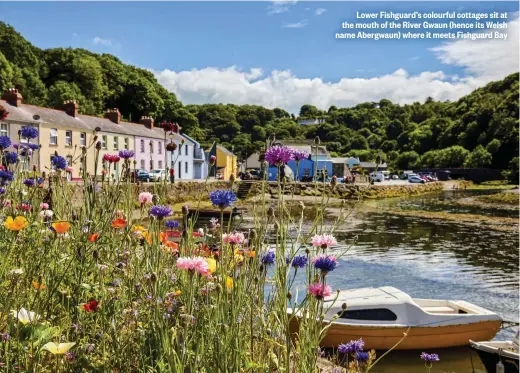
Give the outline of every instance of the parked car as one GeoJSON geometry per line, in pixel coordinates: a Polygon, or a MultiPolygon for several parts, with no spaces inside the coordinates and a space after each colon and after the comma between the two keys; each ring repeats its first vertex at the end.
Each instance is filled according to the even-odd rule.
{"type": "Polygon", "coordinates": [[[425,183],[427,182],[423,179],[415,175],[414,176],[410,176],[408,177],[408,181],[411,183],[425,183]]]}
{"type": "Polygon", "coordinates": [[[399,176],[394,174],[394,176],[393,174],[391,178],[394,180],[398,180],[399,178],[399,176]]]}
{"type": "Polygon", "coordinates": [[[375,182],[383,182],[385,179],[385,175],[381,172],[372,172],[370,175],[370,179],[374,181],[375,182]]]}
{"type": "Polygon", "coordinates": [[[148,171],[147,171],[143,169],[139,169],[135,171],[135,178],[139,181],[150,181],[150,177],[148,171]]]}
{"type": "Polygon", "coordinates": [[[155,169],[149,173],[149,180],[153,182],[164,180],[168,177],[167,176],[166,170],[156,169],[155,169]]]}

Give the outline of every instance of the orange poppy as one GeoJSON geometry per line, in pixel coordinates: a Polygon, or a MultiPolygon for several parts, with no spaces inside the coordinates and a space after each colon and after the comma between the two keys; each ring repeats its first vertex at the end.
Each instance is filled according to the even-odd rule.
{"type": "Polygon", "coordinates": [[[178,250],[178,244],[174,242],[168,241],[163,244],[168,248],[172,250],[178,250]]]}
{"type": "Polygon", "coordinates": [[[112,221],[111,226],[114,228],[121,229],[126,227],[127,223],[125,219],[121,218],[117,218],[112,221]]]}
{"type": "Polygon", "coordinates": [[[34,288],[38,290],[38,289],[42,289],[42,290],[46,288],[46,286],[42,284],[41,284],[37,281],[32,281],[32,284],[34,288]]]}
{"type": "Polygon", "coordinates": [[[88,239],[89,242],[93,242],[92,243],[97,241],[100,235],[98,234],[100,233],[94,233],[90,235],[88,239]]]}
{"type": "Polygon", "coordinates": [[[52,223],[52,227],[55,231],[55,232],[59,234],[63,234],[67,232],[70,227],[70,223],[63,221],[62,222],[58,222],[52,223]]]}

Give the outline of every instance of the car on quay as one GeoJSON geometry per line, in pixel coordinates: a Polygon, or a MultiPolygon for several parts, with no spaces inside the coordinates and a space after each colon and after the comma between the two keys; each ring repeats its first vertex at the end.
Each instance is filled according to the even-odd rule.
{"type": "Polygon", "coordinates": [[[411,183],[426,183],[426,181],[422,178],[416,175],[413,175],[408,177],[408,181],[411,183]]]}
{"type": "Polygon", "coordinates": [[[134,175],[134,179],[133,181],[137,180],[138,181],[146,181],[144,182],[150,181],[150,177],[148,171],[147,171],[143,169],[136,169],[134,175]]]}
{"type": "Polygon", "coordinates": [[[167,179],[167,175],[166,170],[162,169],[153,169],[149,174],[149,181],[155,182],[162,181],[167,179]]]}

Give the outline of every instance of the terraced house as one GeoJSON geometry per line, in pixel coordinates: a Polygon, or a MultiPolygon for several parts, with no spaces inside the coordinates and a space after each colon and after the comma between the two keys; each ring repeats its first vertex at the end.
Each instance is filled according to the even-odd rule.
{"type": "MultiPolygon", "coordinates": [[[[41,144],[40,150],[34,156],[32,161],[40,171],[52,171],[52,159],[56,153],[67,158],[68,164],[72,166],[68,174],[69,180],[79,180],[82,176],[82,172],[80,159],[82,148],[86,148],[86,171],[91,175],[101,175],[103,168],[103,155],[108,154],[116,154],[123,149],[135,150],[136,156],[136,168],[139,168],[145,159],[144,165],[152,159],[152,167],[164,168],[166,161],[164,143],[164,132],[158,128],[153,128],[153,119],[146,117],[142,118],[140,123],[122,122],[119,109],[109,109],[103,118],[79,114],[79,104],[75,101],[64,102],[61,110],[52,109],[23,104],[23,97],[15,90],[10,90],[3,94],[0,103],[9,113],[8,117],[0,123],[2,134],[8,134],[15,143],[19,129],[26,125],[36,126],[39,130],[39,138],[31,142],[41,144]],[[101,148],[97,163],[95,157],[95,144],[98,140],[101,144],[101,148]],[[141,156],[141,146],[143,140],[145,144],[145,157],[141,156]]],[[[116,179],[120,177],[122,164],[112,165],[111,176],[116,179]]],[[[183,162],[182,167],[188,169],[193,168],[193,163],[186,166],[183,162]]],[[[190,157],[181,159],[189,161],[190,157]]],[[[25,167],[32,167],[32,164],[25,167]]]]}

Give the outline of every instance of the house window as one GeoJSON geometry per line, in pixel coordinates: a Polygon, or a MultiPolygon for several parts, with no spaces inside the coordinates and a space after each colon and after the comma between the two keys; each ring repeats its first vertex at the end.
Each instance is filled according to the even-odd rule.
{"type": "Polygon", "coordinates": [[[2,123],[0,129],[0,135],[5,136],[9,135],[8,134],[8,130],[7,125],[6,123],[2,123]]]}
{"type": "Polygon", "coordinates": [[[140,142],[140,149],[141,153],[144,153],[145,151],[145,141],[141,139],[140,142]]]}
{"type": "Polygon", "coordinates": [[[185,150],[185,154],[187,157],[188,153],[188,147],[186,144],[184,148],[185,150]]]}
{"type": "Polygon", "coordinates": [[[162,154],[162,142],[158,142],[158,154],[162,154]]]}
{"type": "Polygon", "coordinates": [[[67,166],[70,167],[72,167],[73,158],[72,155],[68,155],[66,158],[67,162],[67,166]]]}
{"type": "Polygon", "coordinates": [[[163,163],[160,159],[160,161],[158,161],[158,168],[161,169],[162,169],[163,165],[163,163]]]}
{"type": "Polygon", "coordinates": [[[72,147],[72,131],[66,131],[65,138],[65,145],[70,147],[71,145],[72,147]]]}
{"type": "Polygon", "coordinates": [[[188,173],[188,162],[185,162],[185,173],[188,173]]]}
{"type": "Polygon", "coordinates": [[[338,313],[339,317],[343,319],[361,320],[384,321],[396,321],[398,316],[390,310],[386,309],[360,309],[362,310],[340,311],[338,313]]]}
{"type": "Polygon", "coordinates": [[[117,136],[114,136],[113,141],[113,148],[114,150],[118,150],[119,149],[118,138],[117,136]]]}
{"type": "Polygon", "coordinates": [[[50,145],[57,145],[58,137],[58,132],[56,128],[51,128],[50,131],[50,145]]]}
{"type": "Polygon", "coordinates": [[[146,169],[145,164],[145,160],[142,159],[140,162],[140,165],[141,169],[146,169]]]}
{"type": "Polygon", "coordinates": [[[103,135],[102,138],[102,147],[103,149],[107,149],[107,135],[103,135]]]}
{"type": "Polygon", "coordinates": [[[150,154],[153,154],[154,152],[153,141],[150,141],[150,154]]]}
{"type": "Polygon", "coordinates": [[[128,138],[124,138],[124,147],[127,151],[129,148],[129,140],[128,138]]]}
{"type": "Polygon", "coordinates": [[[81,133],[80,136],[80,145],[82,146],[86,146],[86,133],[81,133]]]}

